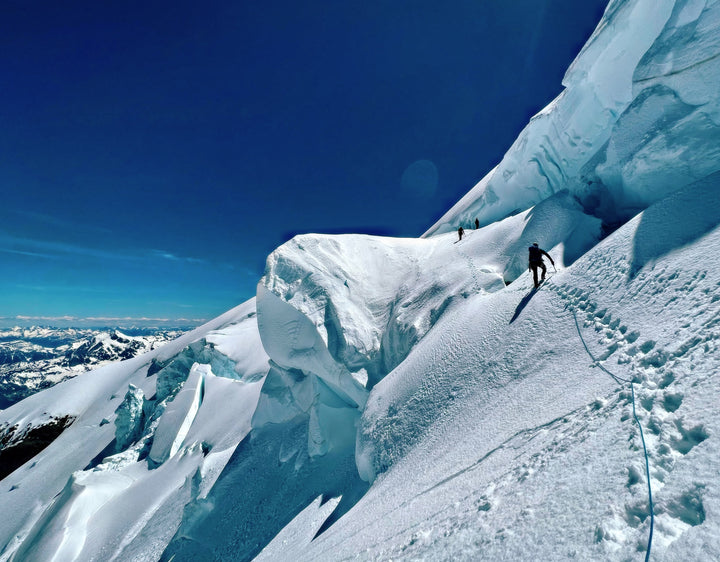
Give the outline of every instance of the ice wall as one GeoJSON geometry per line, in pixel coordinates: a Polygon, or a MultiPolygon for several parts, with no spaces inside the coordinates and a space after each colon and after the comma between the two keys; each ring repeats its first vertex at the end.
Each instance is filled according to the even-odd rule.
{"type": "Polygon", "coordinates": [[[563,81],[566,90],[530,121],[498,165],[426,232],[426,236],[449,231],[478,219],[485,225],[531,207],[554,193],[566,189],[578,198],[587,210],[609,222],[624,220],[674,191],[720,170],[720,17],[719,0],[612,0],[597,28],[567,72],[563,81]]]}
{"type": "Polygon", "coordinates": [[[149,457],[158,466],[177,453],[187,434],[201,405],[205,378],[212,373],[209,365],[203,365],[195,364],[191,369],[187,379],[181,389],[165,409],[156,429],[149,457]]]}
{"type": "MultiPolygon", "coordinates": [[[[364,406],[369,390],[405,357],[455,295],[467,287],[469,275],[465,261],[452,258],[452,240],[426,240],[394,239],[357,235],[329,236],[303,234],[284,244],[269,256],[265,274],[257,290],[258,326],[263,345],[273,363],[253,419],[253,427],[289,421],[296,416],[304,416],[308,429],[307,451],[311,457],[327,453],[331,449],[354,442],[356,421],[364,406]],[[445,259],[436,263],[431,257],[438,252],[445,254],[445,259]]],[[[499,275],[491,272],[485,275],[486,288],[504,286],[499,275]]]]}

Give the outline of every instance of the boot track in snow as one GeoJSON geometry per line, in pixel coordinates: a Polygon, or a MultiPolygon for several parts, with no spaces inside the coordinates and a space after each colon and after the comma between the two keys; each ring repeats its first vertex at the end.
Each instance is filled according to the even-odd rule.
{"type": "MultiPolygon", "coordinates": [[[[585,350],[593,362],[593,366],[596,366],[611,377],[621,385],[630,384],[633,417],[639,428],[642,445],[644,454],[648,494],[650,526],[645,559],[645,562],[649,562],[654,528],[654,509],[652,495],[652,489],[650,477],[649,459],[642,426],[636,412],[634,385],[633,380],[617,376],[606,368],[591,352],[582,334],[577,317],[576,309],[569,301],[565,306],[572,312],[577,332],[585,350]]],[[[535,287],[532,294],[548,282],[549,278],[537,287],[535,287]]],[[[561,299],[566,300],[556,289],[554,293],[558,295],[561,299]]]]}

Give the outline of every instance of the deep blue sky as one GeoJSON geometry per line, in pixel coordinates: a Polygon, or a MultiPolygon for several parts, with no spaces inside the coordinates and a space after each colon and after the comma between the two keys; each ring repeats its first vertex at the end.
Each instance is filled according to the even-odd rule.
{"type": "Polygon", "coordinates": [[[252,296],[267,254],[294,234],[302,232],[360,232],[418,236],[498,162],[530,117],[560,93],[563,74],[601,17],[606,0],[420,0],[139,2],[132,0],[94,2],[5,0],[0,7],[0,317],[132,317],[209,319],[252,296]]]}

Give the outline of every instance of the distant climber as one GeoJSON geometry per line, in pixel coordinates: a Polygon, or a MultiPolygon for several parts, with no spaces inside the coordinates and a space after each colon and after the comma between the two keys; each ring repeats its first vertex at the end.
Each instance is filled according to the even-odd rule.
{"type": "Polygon", "coordinates": [[[459,239],[458,241],[462,240],[463,234],[464,234],[464,230],[462,226],[461,225],[458,229],[458,233],[459,239]]]}
{"type": "Polygon", "coordinates": [[[531,270],[533,274],[534,284],[535,288],[539,287],[540,283],[544,282],[546,275],[546,267],[543,261],[543,256],[547,256],[554,268],[554,262],[549,254],[543,250],[539,248],[538,243],[533,243],[533,245],[529,247],[529,270],[531,270]],[[542,269],[542,276],[539,283],[538,278],[538,268],[542,269]]]}
{"type": "Polygon", "coordinates": [[[479,229],[479,221],[477,217],[474,222],[475,222],[475,229],[479,229]]]}

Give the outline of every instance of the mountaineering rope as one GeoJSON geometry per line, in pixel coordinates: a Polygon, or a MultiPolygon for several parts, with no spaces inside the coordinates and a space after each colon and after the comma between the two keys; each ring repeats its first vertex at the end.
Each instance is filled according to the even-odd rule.
{"type": "Polygon", "coordinates": [[[593,364],[613,378],[616,382],[623,383],[629,383],[631,390],[633,417],[639,428],[645,461],[646,474],[648,489],[650,524],[649,534],[645,560],[645,562],[649,561],[651,549],[654,526],[654,508],[653,503],[649,467],[649,459],[643,431],[641,424],[636,413],[635,401],[634,384],[632,380],[619,377],[611,372],[601,364],[591,353],[582,335],[577,317],[575,308],[570,307],[573,315],[577,331],[582,343],[587,353],[593,361],[593,364]]]}
{"type": "Polygon", "coordinates": [[[593,360],[593,364],[602,370],[610,376],[617,382],[622,383],[630,383],[632,386],[632,381],[615,375],[604,367],[592,354],[589,349],[582,335],[577,318],[576,311],[573,307],[572,311],[576,327],[582,343],[587,353],[593,360]]]}
{"type": "Polygon", "coordinates": [[[648,486],[649,507],[650,513],[650,527],[645,562],[648,562],[650,554],[654,527],[654,510],[650,478],[649,465],[649,460],[642,427],[635,411],[635,399],[633,382],[630,383],[633,409],[633,416],[639,428],[644,452],[646,469],[646,475],[648,486]]]}

